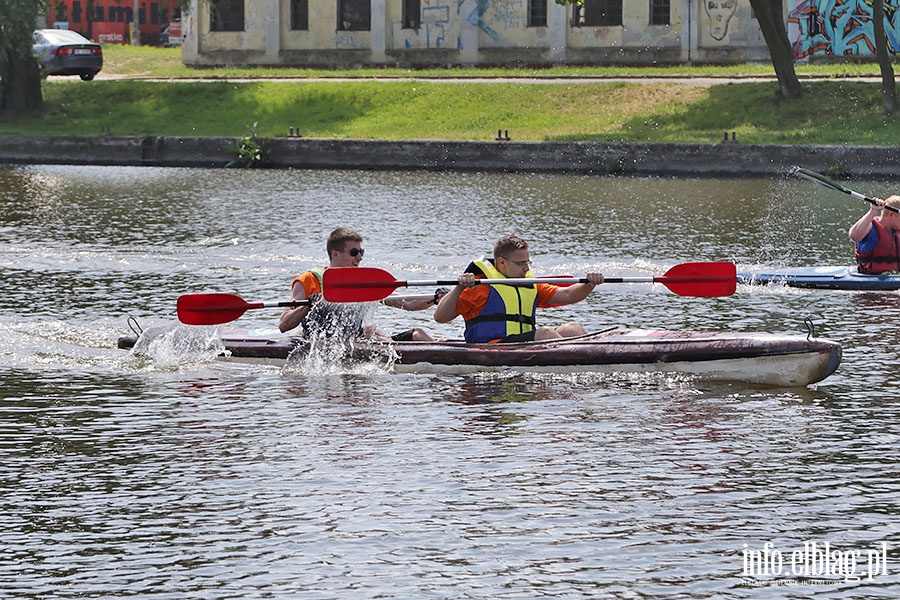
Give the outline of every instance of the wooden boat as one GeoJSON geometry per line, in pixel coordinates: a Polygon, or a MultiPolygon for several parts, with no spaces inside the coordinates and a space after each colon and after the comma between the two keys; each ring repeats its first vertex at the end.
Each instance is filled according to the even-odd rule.
{"type": "MultiPolygon", "coordinates": [[[[432,342],[397,342],[389,343],[357,341],[350,345],[347,355],[350,360],[385,360],[395,372],[440,373],[457,373],[478,371],[577,372],[668,372],[693,374],[706,379],[778,386],[803,386],[820,381],[838,369],[842,354],[841,346],[833,341],[813,337],[747,333],[670,331],[616,328],[578,337],[546,342],[529,342],[506,344],[468,344],[461,340],[432,342]]],[[[265,362],[282,361],[307,350],[307,343],[302,337],[227,337],[222,339],[225,350],[222,360],[259,361],[265,362]]],[[[138,337],[128,336],[119,339],[118,346],[124,349],[134,348],[138,337]]]]}
{"type": "Polygon", "coordinates": [[[859,273],[855,267],[837,266],[781,268],[756,272],[747,271],[737,273],[738,283],[751,285],[776,284],[800,288],[842,290],[880,290],[887,291],[900,289],[900,275],[876,275],[859,273]]]}

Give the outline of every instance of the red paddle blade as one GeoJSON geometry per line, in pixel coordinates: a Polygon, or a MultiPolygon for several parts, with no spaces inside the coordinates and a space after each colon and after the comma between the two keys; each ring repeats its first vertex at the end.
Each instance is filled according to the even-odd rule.
{"type": "Polygon", "coordinates": [[[736,265],[731,262],[694,262],[692,263],[682,263],[671,268],[662,276],[653,278],[655,282],[662,283],[670,290],[678,295],[698,297],[716,297],[733,295],[736,289],[736,265]]]}
{"type": "Polygon", "coordinates": [[[191,325],[211,325],[231,322],[242,316],[245,311],[256,306],[245,301],[237,295],[225,293],[213,293],[209,294],[189,294],[180,296],[177,301],[177,312],[179,320],[183,323],[191,325]]]}
{"type": "Polygon", "coordinates": [[[330,302],[367,302],[378,301],[387,297],[397,288],[406,285],[405,281],[396,280],[389,272],[378,268],[366,267],[333,267],[325,270],[323,277],[323,293],[324,299],[330,302]]]}

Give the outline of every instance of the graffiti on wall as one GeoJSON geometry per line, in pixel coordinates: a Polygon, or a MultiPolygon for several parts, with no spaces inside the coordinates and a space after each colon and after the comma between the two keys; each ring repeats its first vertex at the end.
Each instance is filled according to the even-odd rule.
{"type": "Polygon", "coordinates": [[[729,24],[737,8],[737,0],[706,0],[702,2],[709,20],[709,32],[711,37],[719,42],[724,39],[728,33],[729,24]]]}
{"type": "Polygon", "coordinates": [[[526,12],[528,9],[526,4],[521,0],[494,0],[491,5],[491,9],[492,13],[491,20],[508,30],[522,27],[526,12]]]}
{"type": "MultiPolygon", "coordinates": [[[[788,33],[795,60],[815,55],[836,56],[870,56],[875,54],[875,49],[872,0],[797,0],[788,11],[788,33]]],[[[885,23],[888,51],[895,54],[900,47],[900,0],[884,0],[885,23]]]]}
{"type": "Polygon", "coordinates": [[[487,12],[491,8],[491,4],[489,0],[476,0],[476,6],[466,18],[466,22],[476,27],[486,34],[489,38],[495,42],[499,42],[501,39],[500,35],[498,34],[484,17],[487,12]]]}
{"type": "Polygon", "coordinates": [[[448,37],[451,24],[450,17],[450,6],[445,4],[438,4],[431,6],[423,6],[422,10],[420,27],[415,29],[405,29],[401,20],[394,21],[391,25],[392,42],[390,47],[395,48],[402,47],[406,49],[419,48],[435,49],[446,48],[448,44],[448,37]]]}

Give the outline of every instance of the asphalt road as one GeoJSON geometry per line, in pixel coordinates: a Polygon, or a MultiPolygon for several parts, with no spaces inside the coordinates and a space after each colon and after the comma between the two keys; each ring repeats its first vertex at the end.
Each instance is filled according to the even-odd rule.
{"type": "MultiPolygon", "coordinates": [[[[263,81],[293,83],[328,81],[339,82],[366,81],[416,81],[439,82],[494,83],[546,84],[582,84],[612,82],[623,82],[653,84],[666,84],[719,85],[733,83],[772,82],[778,81],[775,76],[729,76],[725,77],[701,76],[695,77],[678,75],[668,76],[634,77],[529,76],[525,77],[490,77],[468,76],[428,77],[402,76],[367,77],[220,77],[160,78],[110,74],[100,71],[94,80],[126,80],[172,82],[235,81],[263,81]]],[[[873,82],[881,82],[881,77],[853,77],[839,78],[819,76],[799,76],[800,81],[833,80],[873,82]]]]}

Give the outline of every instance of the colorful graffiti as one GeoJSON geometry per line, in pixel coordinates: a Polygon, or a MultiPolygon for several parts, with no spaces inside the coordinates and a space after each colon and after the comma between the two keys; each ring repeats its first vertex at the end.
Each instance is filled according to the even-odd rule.
{"type": "MultiPolygon", "coordinates": [[[[834,56],[871,56],[875,54],[875,50],[872,0],[798,0],[788,11],[788,34],[795,59],[802,59],[813,55],[834,56]]],[[[888,50],[895,55],[900,48],[900,0],[884,0],[885,22],[888,50]]]]}

